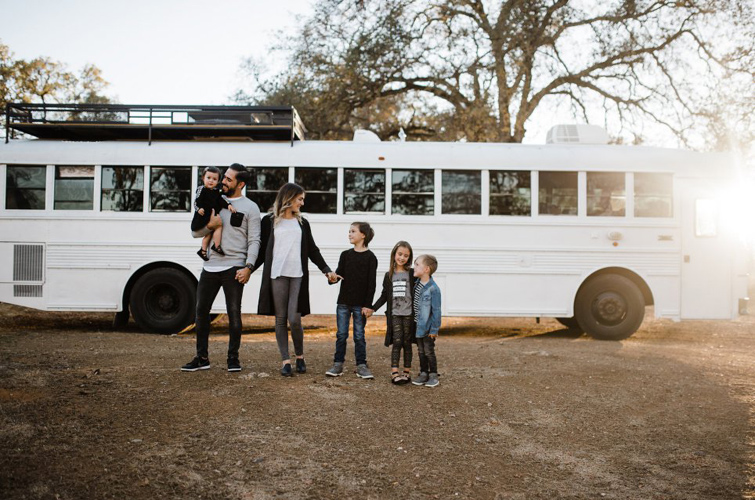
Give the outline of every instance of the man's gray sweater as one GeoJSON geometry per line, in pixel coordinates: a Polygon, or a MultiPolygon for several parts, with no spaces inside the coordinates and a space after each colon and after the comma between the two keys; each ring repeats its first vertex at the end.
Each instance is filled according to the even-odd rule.
{"type": "MultiPolygon", "coordinates": [[[[243,266],[247,263],[255,264],[260,249],[261,235],[261,221],[260,212],[257,204],[244,196],[237,199],[225,198],[236,209],[237,213],[244,213],[243,220],[239,227],[234,227],[231,223],[232,213],[227,209],[221,210],[220,215],[222,222],[222,236],[221,245],[226,256],[221,255],[216,252],[209,251],[209,261],[205,262],[204,266],[217,268],[224,267],[243,266]]],[[[212,232],[206,227],[191,233],[196,238],[201,238],[212,232]]]]}

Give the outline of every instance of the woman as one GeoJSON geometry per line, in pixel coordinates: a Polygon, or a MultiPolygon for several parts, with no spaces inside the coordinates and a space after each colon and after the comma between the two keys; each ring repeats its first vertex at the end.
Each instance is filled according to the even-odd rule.
{"type": "Polygon", "coordinates": [[[258,315],[274,315],[276,319],[275,326],[276,338],[282,360],[281,376],[293,376],[289,353],[287,320],[290,327],[296,355],[296,372],[306,373],[306,366],[303,356],[303,330],[301,324],[301,317],[310,313],[308,285],[308,260],[312,260],[327,277],[330,282],[336,282],[336,276],[327,265],[314,241],[308,221],[301,217],[301,208],[304,204],[305,192],[301,186],[293,183],[288,183],[281,187],[277,195],[271,212],[262,219],[261,230],[261,249],[254,269],[264,265],[258,308],[258,315]]]}

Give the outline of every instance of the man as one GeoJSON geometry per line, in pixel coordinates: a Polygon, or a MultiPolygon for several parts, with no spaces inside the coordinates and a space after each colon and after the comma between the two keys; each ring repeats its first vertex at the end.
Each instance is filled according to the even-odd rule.
{"type": "Polygon", "coordinates": [[[201,238],[222,225],[222,243],[223,253],[211,252],[201,274],[197,290],[196,319],[196,356],[192,361],[181,367],[182,371],[192,372],[211,368],[208,353],[208,343],[210,324],[210,309],[219,289],[223,288],[229,322],[229,340],[227,362],[228,372],[242,371],[239,359],[239,350],[241,339],[241,306],[243,287],[249,280],[259,252],[261,236],[260,210],[255,203],[241,194],[249,179],[249,173],[243,165],[234,162],[226,171],[222,180],[222,191],[228,201],[236,210],[235,215],[225,208],[218,214],[213,213],[207,227],[191,233],[196,238],[201,238]]]}

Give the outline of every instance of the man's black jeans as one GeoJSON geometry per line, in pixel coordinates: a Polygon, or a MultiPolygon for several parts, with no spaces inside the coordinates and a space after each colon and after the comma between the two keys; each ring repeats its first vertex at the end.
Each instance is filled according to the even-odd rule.
{"type": "Polygon", "coordinates": [[[208,358],[208,343],[210,324],[210,313],[211,307],[221,287],[223,288],[229,322],[229,336],[228,359],[238,359],[241,336],[241,304],[244,285],[236,280],[236,272],[242,267],[233,267],[225,271],[215,272],[202,271],[197,290],[196,319],[197,357],[208,358]]]}

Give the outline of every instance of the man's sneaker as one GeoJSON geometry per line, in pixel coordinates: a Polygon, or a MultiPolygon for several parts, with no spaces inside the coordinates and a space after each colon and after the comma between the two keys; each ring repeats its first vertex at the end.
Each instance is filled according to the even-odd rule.
{"type": "Polygon", "coordinates": [[[360,364],[359,366],[358,364],[356,371],[356,375],[361,378],[368,379],[373,379],[374,377],[373,375],[369,369],[366,364],[360,364]]]}
{"type": "Polygon", "coordinates": [[[333,366],[325,373],[328,376],[334,377],[341,376],[343,373],[343,363],[341,362],[335,362],[333,366]]]}
{"type": "Polygon", "coordinates": [[[439,385],[439,379],[437,373],[430,373],[427,382],[425,382],[424,386],[427,387],[435,387],[439,385]]]}
{"type": "Polygon", "coordinates": [[[425,372],[420,372],[420,373],[417,377],[412,380],[412,384],[420,386],[425,385],[427,381],[428,382],[429,378],[428,374],[425,372]]]}
{"type": "Polygon", "coordinates": [[[228,358],[227,363],[228,368],[228,372],[237,372],[241,371],[242,367],[241,366],[238,358],[228,358]]]}
{"type": "Polygon", "coordinates": [[[208,358],[194,357],[192,361],[186,364],[181,367],[181,371],[188,372],[192,372],[200,370],[206,370],[210,368],[210,363],[208,358]]]}

